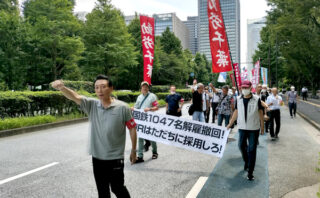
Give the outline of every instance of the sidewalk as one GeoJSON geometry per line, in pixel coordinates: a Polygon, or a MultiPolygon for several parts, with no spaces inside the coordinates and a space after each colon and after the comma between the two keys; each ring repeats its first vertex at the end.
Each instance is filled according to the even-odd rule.
{"type": "MultiPolygon", "coordinates": [[[[243,170],[243,164],[239,150],[236,142],[229,143],[223,157],[218,163],[209,177],[206,183],[198,195],[199,198],[213,198],[235,197],[240,198],[244,197],[249,198],[263,198],[267,197],[274,198],[279,198],[286,195],[286,198],[301,198],[298,195],[305,195],[301,197],[304,198],[309,194],[313,194],[316,198],[315,189],[320,180],[320,174],[315,171],[318,163],[320,148],[320,134],[315,128],[299,116],[295,119],[291,119],[287,107],[283,107],[281,111],[281,128],[278,140],[274,142],[269,139],[269,134],[260,137],[260,145],[258,146],[256,167],[254,174],[256,178],[253,182],[246,181],[246,174],[243,170]],[[308,186],[313,186],[309,188],[303,188],[308,186]],[[299,192],[303,189],[303,193],[299,192]]],[[[237,133],[234,138],[238,139],[237,133]]]]}

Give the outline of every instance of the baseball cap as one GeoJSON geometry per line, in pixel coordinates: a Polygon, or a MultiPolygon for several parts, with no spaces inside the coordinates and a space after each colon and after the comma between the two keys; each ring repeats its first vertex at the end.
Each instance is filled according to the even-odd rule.
{"type": "Polygon", "coordinates": [[[143,85],[148,85],[146,86],[150,87],[150,85],[147,81],[143,81],[141,84],[141,88],[143,85]]]}
{"type": "Polygon", "coordinates": [[[253,85],[252,84],[249,80],[246,80],[242,82],[241,85],[242,88],[249,88],[253,85]]]}

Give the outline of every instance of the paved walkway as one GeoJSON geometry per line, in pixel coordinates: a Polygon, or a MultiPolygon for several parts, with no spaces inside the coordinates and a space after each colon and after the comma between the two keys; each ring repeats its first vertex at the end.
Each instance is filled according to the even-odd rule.
{"type": "MultiPolygon", "coordinates": [[[[315,184],[319,183],[320,174],[315,171],[318,163],[320,148],[320,133],[308,123],[299,116],[294,119],[290,119],[287,107],[283,107],[281,115],[281,128],[278,141],[272,142],[269,137],[269,134],[260,137],[260,144],[258,148],[256,169],[254,174],[257,180],[250,182],[246,180],[246,174],[243,170],[243,164],[240,153],[237,147],[237,142],[233,142],[228,145],[223,158],[218,162],[198,196],[200,198],[209,198],[235,197],[239,198],[244,197],[263,198],[267,197],[274,198],[280,198],[293,191],[308,186],[314,186],[306,190],[312,194],[317,186],[315,184]]],[[[294,198],[300,198],[297,194],[305,194],[303,193],[296,193],[294,198]]],[[[234,137],[237,139],[237,135],[234,137]]],[[[305,198],[306,196],[300,197],[305,198]]]]}

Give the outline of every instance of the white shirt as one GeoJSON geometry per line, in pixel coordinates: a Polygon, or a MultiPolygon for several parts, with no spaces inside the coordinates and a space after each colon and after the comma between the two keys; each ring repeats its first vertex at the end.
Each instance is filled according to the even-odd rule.
{"type": "Polygon", "coordinates": [[[272,110],[276,110],[281,108],[282,97],[278,95],[276,96],[275,97],[272,93],[269,97],[268,95],[267,102],[266,101],[267,105],[271,104],[272,102],[272,105],[268,107],[272,110]]]}
{"type": "Polygon", "coordinates": [[[219,103],[220,97],[215,93],[211,93],[213,94],[213,98],[212,96],[211,102],[215,103],[219,103]]]}
{"type": "Polygon", "coordinates": [[[206,111],[207,107],[207,105],[206,101],[209,101],[209,94],[205,93],[202,94],[202,98],[203,106],[202,104],[203,108],[203,111],[206,111]]]}

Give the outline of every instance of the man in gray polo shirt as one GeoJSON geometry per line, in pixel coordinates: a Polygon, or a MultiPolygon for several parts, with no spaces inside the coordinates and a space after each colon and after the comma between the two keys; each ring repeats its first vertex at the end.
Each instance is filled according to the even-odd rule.
{"type": "Polygon", "coordinates": [[[131,110],[127,104],[112,97],[111,96],[113,89],[112,81],[106,76],[102,75],[98,75],[95,81],[95,92],[99,100],[93,98],[89,98],[79,95],[74,91],[64,86],[63,81],[59,80],[53,82],[52,87],[61,91],[64,96],[80,105],[81,110],[88,114],[90,125],[90,155],[92,155],[93,171],[98,191],[99,197],[108,198],[110,197],[110,186],[113,193],[118,197],[125,198],[130,197],[129,193],[124,184],[124,175],[123,171],[124,165],[124,155],[126,136],[126,127],[129,129],[132,143],[132,148],[130,156],[130,160],[132,164],[136,162],[136,145],[137,137],[135,125],[136,125],[132,116],[131,110]]]}

